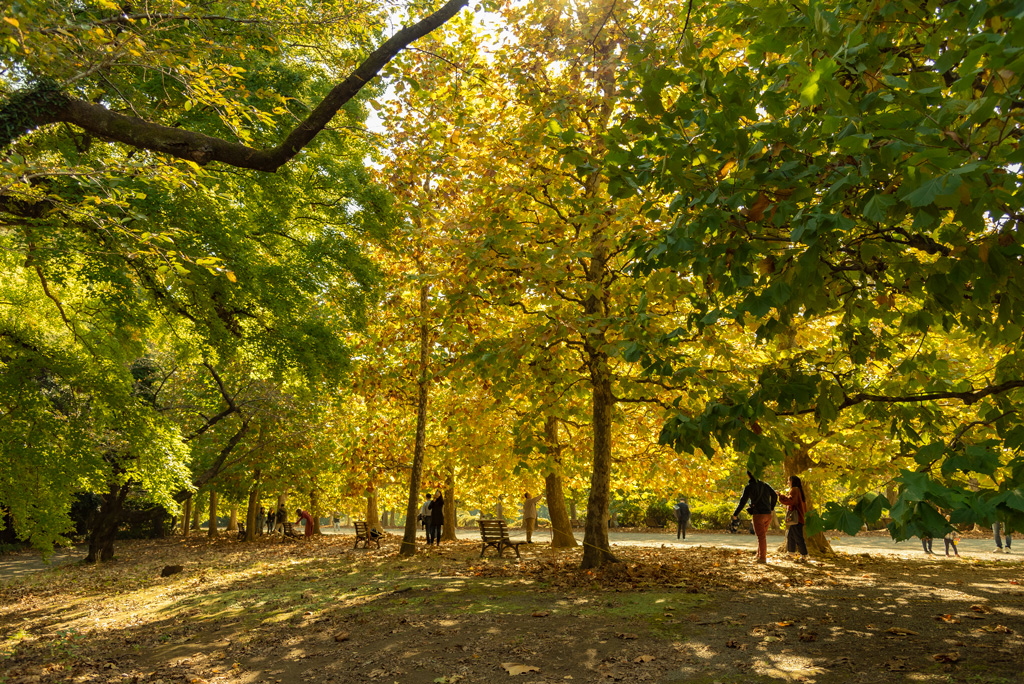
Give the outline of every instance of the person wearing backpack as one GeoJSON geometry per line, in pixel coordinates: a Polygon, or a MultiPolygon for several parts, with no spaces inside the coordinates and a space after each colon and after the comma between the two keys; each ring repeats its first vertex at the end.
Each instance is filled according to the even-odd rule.
{"type": "Polygon", "coordinates": [[[757,563],[763,564],[767,562],[767,532],[771,519],[771,515],[778,501],[778,495],[774,489],[765,482],[759,480],[748,470],[748,482],[743,491],[741,499],[732,516],[733,520],[737,520],[740,512],[749,501],[748,511],[751,515],[758,546],[757,553],[757,563]]]}

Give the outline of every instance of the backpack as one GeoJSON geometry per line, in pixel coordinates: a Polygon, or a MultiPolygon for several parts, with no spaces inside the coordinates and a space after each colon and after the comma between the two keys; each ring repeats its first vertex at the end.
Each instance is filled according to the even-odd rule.
{"type": "Polygon", "coordinates": [[[754,508],[767,508],[769,512],[773,511],[777,504],[778,498],[777,492],[765,482],[760,481],[756,481],[755,492],[747,509],[748,513],[753,514],[754,508]]]}

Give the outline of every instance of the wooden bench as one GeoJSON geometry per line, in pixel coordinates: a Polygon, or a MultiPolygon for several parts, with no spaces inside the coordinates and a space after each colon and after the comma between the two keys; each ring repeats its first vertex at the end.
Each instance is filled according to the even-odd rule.
{"type": "Polygon", "coordinates": [[[368,549],[371,542],[375,543],[377,548],[380,549],[380,542],[379,535],[370,533],[376,531],[370,529],[365,521],[354,521],[355,535],[356,536],[354,548],[359,548],[360,541],[364,543],[364,548],[368,549]]]}
{"type": "Polygon", "coordinates": [[[287,537],[297,538],[301,538],[305,535],[298,534],[294,529],[294,524],[287,521],[283,523],[283,538],[289,538],[287,537]]]}
{"type": "Polygon", "coordinates": [[[503,551],[507,548],[511,548],[515,551],[517,558],[521,558],[518,547],[522,542],[513,542],[509,537],[506,522],[503,520],[493,519],[482,519],[478,521],[482,542],[482,547],[480,557],[483,557],[484,553],[488,547],[493,547],[497,550],[499,557],[503,556],[503,551]]]}

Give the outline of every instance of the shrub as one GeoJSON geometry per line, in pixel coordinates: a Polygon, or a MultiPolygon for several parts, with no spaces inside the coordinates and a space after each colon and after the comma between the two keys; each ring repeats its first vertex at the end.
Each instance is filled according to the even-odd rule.
{"type": "Polygon", "coordinates": [[[647,506],[645,524],[649,527],[664,527],[675,521],[675,513],[665,500],[659,500],[651,503],[647,506]]]}
{"type": "Polygon", "coordinates": [[[715,504],[701,504],[691,505],[691,526],[695,529],[727,529],[731,521],[732,514],[735,509],[735,504],[724,502],[715,504]]]}

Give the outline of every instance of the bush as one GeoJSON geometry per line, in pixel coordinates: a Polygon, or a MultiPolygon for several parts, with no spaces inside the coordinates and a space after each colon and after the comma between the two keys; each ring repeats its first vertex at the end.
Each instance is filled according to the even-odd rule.
{"type": "Polygon", "coordinates": [[[727,529],[731,521],[732,514],[735,509],[735,505],[731,503],[718,503],[716,504],[703,504],[691,505],[691,526],[695,529],[705,530],[712,529],[727,529]]]}
{"type": "Polygon", "coordinates": [[[665,527],[675,522],[675,513],[665,500],[659,500],[651,503],[647,506],[645,524],[649,527],[665,527]]]}

